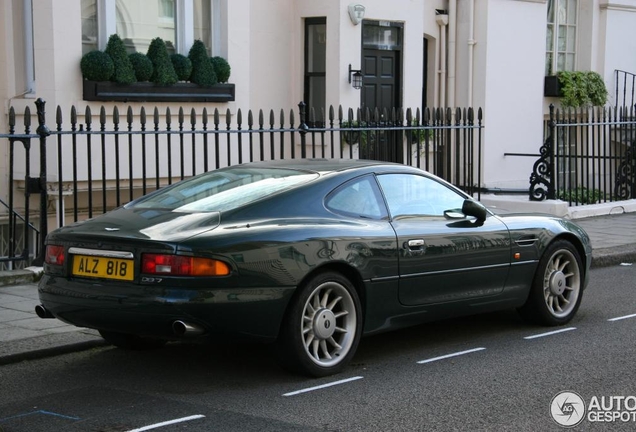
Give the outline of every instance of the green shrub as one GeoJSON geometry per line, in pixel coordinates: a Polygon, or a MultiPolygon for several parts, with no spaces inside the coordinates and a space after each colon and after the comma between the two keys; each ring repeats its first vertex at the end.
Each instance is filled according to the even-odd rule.
{"type": "Polygon", "coordinates": [[[106,81],[110,80],[114,72],[114,64],[111,57],[104,52],[95,50],[88,53],[83,56],[80,63],[80,68],[84,79],[95,81],[106,81]]]}
{"type": "Polygon", "coordinates": [[[170,58],[179,81],[188,81],[192,72],[192,64],[191,60],[183,55],[179,54],[171,54],[170,58]]]}
{"type": "Polygon", "coordinates": [[[156,38],[151,41],[147,54],[153,65],[153,73],[151,77],[151,81],[160,85],[171,85],[179,81],[169,56],[165,42],[160,38],[156,38]]]}
{"type": "Polygon", "coordinates": [[[132,63],[131,63],[122,40],[117,34],[113,34],[109,38],[105,51],[112,59],[114,64],[114,73],[111,79],[112,81],[123,84],[129,84],[136,81],[135,74],[132,63]]]}
{"type": "Polygon", "coordinates": [[[192,72],[190,77],[190,81],[204,87],[209,87],[217,83],[217,77],[210,59],[207,55],[205,45],[200,40],[196,40],[190,50],[188,56],[192,63],[192,72]]]}
{"type": "Polygon", "coordinates": [[[153,70],[153,65],[151,60],[145,54],[141,53],[133,53],[128,56],[133,67],[137,81],[143,82],[144,81],[149,81],[152,76],[153,70]]]}
{"type": "Polygon", "coordinates": [[[604,197],[601,191],[597,189],[590,189],[583,187],[579,187],[571,190],[560,190],[558,193],[558,199],[569,202],[573,202],[581,204],[596,204],[604,197]]]}
{"type": "Polygon", "coordinates": [[[562,94],[561,101],[563,106],[572,108],[592,106],[603,106],[607,102],[608,94],[605,84],[602,77],[598,73],[589,71],[562,71],[557,73],[562,94]]]}
{"type": "Polygon", "coordinates": [[[227,60],[219,56],[211,57],[211,61],[219,83],[227,83],[229,79],[231,72],[231,68],[227,60]]]}

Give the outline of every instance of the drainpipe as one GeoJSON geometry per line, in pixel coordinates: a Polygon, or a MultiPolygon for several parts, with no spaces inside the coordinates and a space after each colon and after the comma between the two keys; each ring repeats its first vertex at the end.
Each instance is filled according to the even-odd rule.
{"type": "Polygon", "coordinates": [[[446,104],[446,47],[446,27],[448,24],[448,15],[444,14],[436,15],[436,21],[440,28],[440,47],[439,51],[440,55],[439,68],[438,72],[439,74],[439,107],[444,108],[446,104]]]}
{"type": "Polygon", "coordinates": [[[449,3],[448,28],[448,106],[452,108],[456,106],[455,94],[456,84],[456,60],[457,16],[457,0],[450,0],[449,3]]]}
{"type": "Polygon", "coordinates": [[[474,0],[470,0],[469,7],[469,37],[467,42],[468,44],[468,107],[473,107],[473,87],[474,71],[473,67],[474,49],[476,42],[474,39],[474,33],[475,5],[474,0]]]}

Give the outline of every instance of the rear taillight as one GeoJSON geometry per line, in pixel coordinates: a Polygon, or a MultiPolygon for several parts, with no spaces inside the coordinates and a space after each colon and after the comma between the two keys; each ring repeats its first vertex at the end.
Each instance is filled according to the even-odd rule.
{"type": "Polygon", "coordinates": [[[147,274],[185,276],[225,276],[230,274],[230,266],[221,261],[207,258],[160,254],[143,254],[141,263],[142,273],[147,274]]]}
{"type": "Polygon", "coordinates": [[[47,245],[46,248],[45,261],[47,264],[54,265],[63,266],[65,258],[64,251],[64,247],[59,245],[47,245]]]}

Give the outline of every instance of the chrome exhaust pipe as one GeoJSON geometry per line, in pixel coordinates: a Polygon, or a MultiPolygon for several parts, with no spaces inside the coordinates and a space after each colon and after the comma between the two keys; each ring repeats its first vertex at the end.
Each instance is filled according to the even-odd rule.
{"type": "Polygon", "coordinates": [[[35,308],[35,313],[36,311],[37,316],[43,319],[51,319],[56,317],[48,310],[43,306],[38,304],[35,308]]]}
{"type": "Polygon", "coordinates": [[[194,336],[199,335],[204,333],[204,329],[198,325],[185,322],[180,320],[175,320],[172,325],[173,332],[178,336],[194,336]]]}

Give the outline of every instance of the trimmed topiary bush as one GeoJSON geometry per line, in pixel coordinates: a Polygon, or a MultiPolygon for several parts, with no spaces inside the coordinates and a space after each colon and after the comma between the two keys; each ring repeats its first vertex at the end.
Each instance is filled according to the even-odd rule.
{"type": "Polygon", "coordinates": [[[153,65],[150,59],[145,54],[136,52],[129,55],[129,58],[134,70],[136,79],[141,82],[145,81],[149,81],[152,76],[153,70],[153,65]]]}
{"type": "Polygon", "coordinates": [[[190,81],[204,87],[210,87],[217,83],[217,77],[210,59],[207,54],[205,46],[200,40],[196,40],[190,50],[188,56],[192,63],[192,73],[190,77],[190,81]]]}
{"type": "Polygon", "coordinates": [[[115,70],[111,80],[118,83],[125,84],[129,84],[136,81],[134,70],[129,58],[122,40],[117,34],[113,34],[109,38],[106,48],[105,53],[111,57],[113,61],[115,70]]]}
{"type": "Polygon", "coordinates": [[[84,79],[95,81],[109,81],[114,73],[114,64],[111,57],[104,52],[95,50],[88,53],[83,56],[80,63],[81,72],[84,79]]]}
{"type": "Polygon", "coordinates": [[[160,38],[156,38],[151,41],[147,54],[153,65],[153,73],[151,79],[152,82],[161,85],[170,85],[175,84],[178,80],[178,78],[171,61],[164,41],[160,38]]]}
{"type": "Polygon", "coordinates": [[[228,82],[231,72],[231,68],[229,64],[226,59],[221,57],[217,56],[210,59],[213,65],[215,73],[219,82],[224,83],[228,82]]]}
{"type": "Polygon", "coordinates": [[[188,81],[192,72],[192,64],[191,60],[183,55],[179,54],[171,54],[170,58],[179,81],[188,81]]]}

